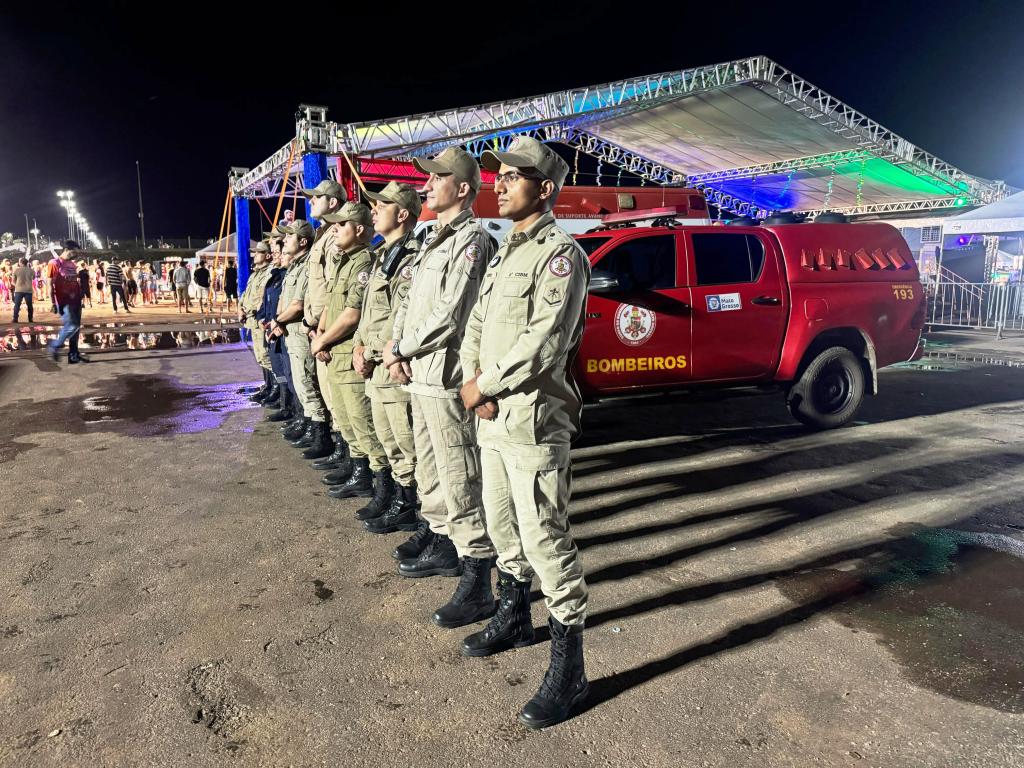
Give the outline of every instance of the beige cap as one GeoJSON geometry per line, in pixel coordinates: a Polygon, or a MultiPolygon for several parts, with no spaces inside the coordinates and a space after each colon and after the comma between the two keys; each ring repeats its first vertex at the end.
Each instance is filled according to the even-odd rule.
{"type": "Polygon", "coordinates": [[[467,182],[474,190],[479,191],[481,184],[480,168],[474,157],[461,148],[456,146],[447,148],[438,155],[431,159],[413,158],[413,166],[422,173],[433,173],[441,175],[454,175],[461,182],[467,182]]]}
{"type": "Polygon", "coordinates": [[[333,223],[353,222],[372,229],[372,215],[368,206],[360,203],[348,202],[338,212],[326,214],[322,217],[324,222],[333,223]]]}
{"type": "Polygon", "coordinates": [[[347,195],[344,188],[339,182],[329,179],[323,179],[315,188],[302,190],[302,194],[307,198],[315,196],[328,196],[333,197],[343,202],[347,201],[347,195]]]}
{"type": "Polygon", "coordinates": [[[281,228],[283,235],[295,234],[300,238],[306,238],[312,241],[314,232],[311,224],[305,220],[300,219],[296,219],[290,226],[286,226],[281,228]]]}
{"type": "Polygon", "coordinates": [[[365,191],[365,196],[372,200],[396,204],[410,212],[413,216],[418,218],[422,209],[422,204],[418,193],[414,187],[405,183],[400,183],[392,181],[378,193],[365,191]]]}
{"type": "Polygon", "coordinates": [[[262,241],[257,244],[253,250],[258,253],[263,253],[265,254],[270,253],[270,248],[266,241],[262,241]]]}
{"type": "Polygon", "coordinates": [[[481,163],[488,171],[498,171],[502,164],[519,169],[533,171],[555,183],[556,187],[561,188],[569,170],[567,163],[545,144],[529,136],[516,136],[512,140],[506,152],[485,151],[481,158],[481,163]]]}

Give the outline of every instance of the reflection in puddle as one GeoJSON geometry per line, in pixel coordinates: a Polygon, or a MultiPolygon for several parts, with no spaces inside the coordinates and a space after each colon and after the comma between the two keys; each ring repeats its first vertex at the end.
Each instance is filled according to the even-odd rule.
{"type": "Polygon", "coordinates": [[[1002,551],[975,545],[984,542],[984,537],[945,529],[924,529],[896,542],[851,570],[824,568],[797,574],[779,582],[779,589],[792,601],[804,604],[835,595],[837,599],[830,610],[843,625],[872,633],[897,658],[909,680],[940,693],[1007,712],[1024,713],[1024,612],[1020,607],[1024,592],[1024,560],[1020,559],[1021,541],[1007,537],[1002,551]]]}
{"type": "MultiPolygon", "coordinates": [[[[240,333],[237,328],[218,330],[180,331],[167,331],[155,333],[134,333],[97,331],[91,330],[82,332],[79,344],[83,351],[102,349],[144,350],[151,349],[185,349],[234,343],[240,342],[240,333]]],[[[48,327],[26,327],[16,330],[9,330],[0,343],[0,353],[12,353],[42,351],[51,340],[57,337],[60,330],[48,327]]]]}
{"type": "Polygon", "coordinates": [[[46,400],[39,402],[15,401],[0,408],[0,419],[4,423],[6,436],[11,440],[40,432],[52,431],[73,433],[114,432],[134,437],[147,437],[200,432],[219,427],[231,413],[256,407],[245,394],[238,391],[238,383],[190,387],[161,376],[126,375],[91,383],[98,394],[46,400]]]}
{"type": "Polygon", "coordinates": [[[995,356],[983,353],[973,353],[951,352],[936,350],[930,350],[920,359],[916,361],[898,364],[890,367],[915,370],[949,372],[966,370],[994,366],[1012,368],[1024,368],[1024,360],[1020,359],[995,356]]]}

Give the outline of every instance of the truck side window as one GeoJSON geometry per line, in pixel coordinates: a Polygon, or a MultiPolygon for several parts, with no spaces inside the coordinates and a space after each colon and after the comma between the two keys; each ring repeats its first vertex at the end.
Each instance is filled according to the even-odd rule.
{"type": "Polygon", "coordinates": [[[755,282],[760,276],[765,257],[764,247],[760,240],[754,236],[745,234],[724,232],[722,233],[693,233],[692,238],[696,271],[697,285],[710,285],[755,282]]]}
{"type": "Polygon", "coordinates": [[[676,287],[676,241],[674,235],[658,235],[631,239],[621,244],[602,257],[594,268],[612,273],[618,279],[621,290],[656,290],[676,287]]]}

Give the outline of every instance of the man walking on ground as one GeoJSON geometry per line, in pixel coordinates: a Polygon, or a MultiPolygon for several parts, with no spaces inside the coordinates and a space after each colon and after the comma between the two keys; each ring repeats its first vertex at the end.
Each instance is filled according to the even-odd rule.
{"type": "Polygon", "coordinates": [[[117,297],[120,296],[124,311],[130,313],[124,288],[125,282],[125,275],[120,265],[112,260],[107,267],[105,276],[107,284],[110,290],[112,306],[115,314],[117,313],[117,297]]]}
{"type": "Polygon", "coordinates": [[[224,290],[225,294],[226,310],[230,311],[232,307],[232,301],[238,302],[238,273],[233,259],[228,259],[224,274],[224,290]]]}
{"type": "Polygon", "coordinates": [[[489,262],[494,248],[493,240],[474,217],[471,206],[480,189],[481,178],[476,159],[460,148],[450,147],[432,160],[413,159],[417,170],[430,175],[424,187],[427,206],[437,214],[437,220],[413,262],[411,286],[394,319],[394,338],[384,350],[383,361],[391,376],[411,392],[417,465],[416,478],[423,514],[435,535],[417,559],[401,561],[398,571],[407,578],[436,575],[463,576],[451,600],[434,613],[433,622],[444,627],[458,627],[492,616],[496,607],[489,579],[495,552],[485,529],[480,494],[479,462],[473,416],[459,404],[458,393],[464,381],[458,355],[466,322],[477,296],[482,268],[489,262]]]}
{"type": "Polygon", "coordinates": [[[582,400],[570,370],[582,338],[590,264],[582,248],[556,223],[551,211],[569,168],[551,148],[528,136],[514,137],[507,152],[484,152],[483,167],[497,172],[494,186],[500,215],[514,223],[488,267],[460,349],[465,382],[460,394],[465,407],[479,416],[478,431],[487,529],[498,552],[499,610],[485,629],[467,637],[462,644],[462,654],[476,658],[533,642],[530,608],[531,580],[536,573],[550,616],[551,662],[538,692],[520,713],[519,720],[529,728],[543,728],[565,720],[588,693],[581,640],[589,600],[583,569],[567,518],[571,486],[570,443],[580,432],[582,400]]]}
{"type": "Polygon", "coordinates": [[[48,345],[48,354],[53,361],[57,361],[61,348],[67,340],[69,348],[68,364],[89,363],[89,359],[79,355],[78,344],[81,324],[82,302],[81,284],[78,278],[75,258],[80,247],[76,241],[68,240],[61,254],[50,261],[47,269],[52,301],[58,308],[63,320],[63,326],[56,339],[48,345]]]}
{"type": "Polygon", "coordinates": [[[206,311],[205,305],[210,304],[210,272],[206,266],[204,260],[200,260],[199,264],[193,274],[193,280],[196,285],[196,290],[201,314],[206,311]]]}
{"type": "Polygon", "coordinates": [[[14,282],[14,296],[13,323],[19,323],[20,306],[24,300],[27,307],[28,322],[33,323],[33,287],[34,271],[25,257],[21,257],[13,272],[14,282]]]}
{"type": "Polygon", "coordinates": [[[188,287],[191,281],[191,275],[184,261],[181,261],[178,266],[174,271],[172,277],[172,281],[175,293],[178,312],[190,313],[189,305],[188,287]]]}

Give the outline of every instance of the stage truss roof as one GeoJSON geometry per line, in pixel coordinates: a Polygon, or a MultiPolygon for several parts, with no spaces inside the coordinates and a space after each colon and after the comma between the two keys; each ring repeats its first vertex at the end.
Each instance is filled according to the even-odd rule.
{"type": "Polygon", "coordinates": [[[738,214],[763,216],[773,211],[840,212],[855,216],[949,210],[992,203],[1007,195],[1004,183],[975,177],[928,153],[767,58],[752,58],[482,105],[359,123],[328,123],[323,107],[304,107],[297,122],[296,138],[254,169],[233,176],[236,197],[273,197],[279,193],[291,157],[287,194],[302,186],[302,152],[320,151],[359,162],[375,158],[407,159],[431,154],[458,143],[477,155],[489,148],[506,146],[513,135],[527,133],[548,141],[557,141],[655,184],[700,188],[721,209],[738,214]]]}

